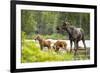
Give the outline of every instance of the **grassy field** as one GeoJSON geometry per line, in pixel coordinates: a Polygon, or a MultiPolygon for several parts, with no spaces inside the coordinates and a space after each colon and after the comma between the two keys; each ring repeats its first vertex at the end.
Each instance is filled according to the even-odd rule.
{"type": "MultiPolygon", "coordinates": [[[[40,49],[39,44],[37,42],[31,41],[24,41],[23,43],[22,41],[22,46],[21,59],[21,63],[25,63],[38,62],[45,62],[49,61],[47,62],[56,61],[73,61],[74,60],[74,56],[73,53],[65,52],[60,52],[62,51],[56,52],[53,50],[47,50],[45,51],[40,49]]],[[[78,60],[85,60],[90,59],[88,58],[84,55],[83,55],[81,51],[78,55],[79,55],[78,58],[78,60]]],[[[48,48],[43,48],[46,49],[48,48]]]]}

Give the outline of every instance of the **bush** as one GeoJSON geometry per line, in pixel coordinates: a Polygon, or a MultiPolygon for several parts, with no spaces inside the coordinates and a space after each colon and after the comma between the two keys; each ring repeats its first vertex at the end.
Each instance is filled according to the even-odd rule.
{"type": "Polygon", "coordinates": [[[20,42],[24,45],[25,40],[27,36],[26,37],[26,33],[22,31],[21,34],[21,39],[23,40],[20,42]]]}
{"type": "MultiPolygon", "coordinates": [[[[38,43],[33,41],[25,41],[25,38],[24,41],[22,44],[21,60],[22,63],[26,63],[30,62],[28,63],[33,62],[44,62],[49,61],[47,62],[56,61],[70,61],[74,60],[74,56],[73,53],[72,53],[66,52],[68,53],[64,52],[64,53],[60,51],[58,52],[53,51],[55,50],[48,50],[44,51],[40,49],[40,47],[38,43]]],[[[79,52],[79,58],[80,56],[79,60],[85,60],[88,58],[86,56],[82,56],[79,52]]],[[[43,48],[46,49],[48,48],[43,48]]]]}
{"type": "MultiPolygon", "coordinates": [[[[41,51],[39,47],[35,45],[37,44],[36,43],[32,41],[28,41],[30,42],[25,42],[25,44],[21,46],[23,47],[22,51],[22,55],[21,58],[22,56],[21,61],[22,63],[31,62],[39,62],[52,61],[61,61],[68,60],[72,60],[72,54],[69,54],[69,55],[65,53],[64,54],[58,53],[53,50],[45,51],[41,51]],[[69,57],[70,57],[70,58],[69,59],[69,57]]],[[[45,47],[45,49],[46,49],[46,48],[45,47]]]]}

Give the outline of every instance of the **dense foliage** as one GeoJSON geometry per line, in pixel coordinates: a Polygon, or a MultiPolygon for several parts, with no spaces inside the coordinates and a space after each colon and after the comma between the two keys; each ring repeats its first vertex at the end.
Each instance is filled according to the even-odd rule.
{"type": "MultiPolygon", "coordinates": [[[[79,27],[83,29],[85,33],[85,39],[91,39],[89,38],[90,36],[90,14],[88,13],[83,13],[67,12],[60,12],[48,11],[44,11],[28,10],[21,10],[21,25],[22,31],[26,32],[26,33],[30,39],[34,33],[35,34],[50,35],[48,36],[55,34],[53,35],[57,34],[56,27],[62,24],[63,20],[64,21],[70,20],[71,24],[77,27],[79,27]]],[[[63,32],[64,33],[61,33],[63,36],[67,34],[63,32]]]]}
{"type": "MultiPolygon", "coordinates": [[[[21,58],[22,56],[21,61],[23,63],[25,63],[30,62],[28,63],[33,62],[44,62],[49,61],[47,62],[56,61],[73,61],[74,60],[74,56],[73,53],[65,52],[60,52],[62,51],[56,52],[53,50],[45,50],[47,51],[40,50],[38,43],[32,41],[28,41],[26,42],[22,45],[22,54],[21,58]]],[[[85,58],[87,57],[83,55],[85,54],[81,55],[80,53],[78,61],[79,60],[85,60],[89,58],[85,58]]],[[[46,49],[48,48],[43,48],[46,49]]]]}

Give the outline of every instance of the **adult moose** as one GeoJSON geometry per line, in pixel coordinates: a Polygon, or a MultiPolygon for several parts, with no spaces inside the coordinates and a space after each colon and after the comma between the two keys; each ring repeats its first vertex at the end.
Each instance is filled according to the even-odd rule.
{"type": "Polygon", "coordinates": [[[72,45],[74,41],[74,52],[75,50],[74,56],[78,55],[77,54],[78,47],[78,43],[81,39],[82,40],[85,50],[85,55],[86,53],[86,46],[84,36],[84,32],[82,28],[77,28],[74,26],[72,26],[70,22],[63,22],[63,24],[59,27],[57,27],[58,32],[59,31],[63,30],[67,32],[69,36],[70,44],[70,50],[71,48],[70,52],[72,52],[72,45]]]}

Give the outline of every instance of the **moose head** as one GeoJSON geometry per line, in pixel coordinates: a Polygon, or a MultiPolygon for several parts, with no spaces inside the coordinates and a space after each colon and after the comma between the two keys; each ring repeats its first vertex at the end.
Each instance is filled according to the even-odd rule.
{"type": "Polygon", "coordinates": [[[60,33],[64,32],[67,28],[68,29],[71,25],[70,21],[64,21],[62,25],[56,27],[57,32],[60,33]]]}

